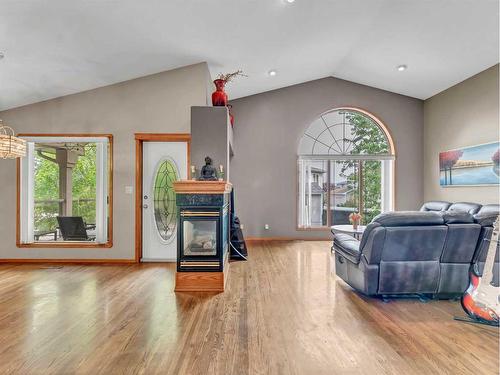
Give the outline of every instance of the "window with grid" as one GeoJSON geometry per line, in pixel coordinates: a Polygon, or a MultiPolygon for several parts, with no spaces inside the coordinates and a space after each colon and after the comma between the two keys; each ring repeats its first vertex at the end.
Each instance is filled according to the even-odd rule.
{"type": "Polygon", "coordinates": [[[393,143],[384,125],[373,116],[363,111],[349,108],[341,108],[324,113],[307,128],[300,140],[298,151],[298,228],[319,228],[349,223],[349,215],[354,212],[362,213],[362,223],[367,224],[379,213],[393,209],[393,189],[395,153],[393,143]]]}

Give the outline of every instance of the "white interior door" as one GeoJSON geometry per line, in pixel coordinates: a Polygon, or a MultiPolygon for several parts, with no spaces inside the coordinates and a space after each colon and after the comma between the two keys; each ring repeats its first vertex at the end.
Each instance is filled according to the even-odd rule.
{"type": "Polygon", "coordinates": [[[175,202],[175,193],[173,189],[173,182],[180,179],[187,179],[188,162],[187,157],[188,150],[187,142],[143,142],[143,195],[142,200],[143,208],[142,261],[176,261],[177,253],[177,208],[175,202]]]}

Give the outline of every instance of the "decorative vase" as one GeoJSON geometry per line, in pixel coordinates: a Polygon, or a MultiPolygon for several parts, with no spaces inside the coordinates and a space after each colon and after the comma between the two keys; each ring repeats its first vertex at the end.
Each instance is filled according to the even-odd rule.
{"type": "Polygon", "coordinates": [[[221,79],[217,79],[213,81],[217,90],[212,93],[212,102],[213,106],[226,106],[228,102],[228,97],[224,90],[226,81],[225,81],[221,79]]]}

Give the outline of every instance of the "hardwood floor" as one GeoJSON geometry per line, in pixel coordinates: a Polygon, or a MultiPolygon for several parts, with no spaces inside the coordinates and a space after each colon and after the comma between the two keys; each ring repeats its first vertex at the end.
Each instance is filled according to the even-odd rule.
{"type": "Polygon", "coordinates": [[[334,276],[328,242],[264,242],[250,246],[250,261],[231,263],[227,292],[218,295],[202,293],[174,293],[174,265],[150,264],[122,266],[79,265],[0,265],[0,374],[287,374],[497,374],[499,363],[498,329],[453,321],[453,315],[464,315],[458,302],[438,301],[399,300],[386,303],[359,295],[334,276]]]}

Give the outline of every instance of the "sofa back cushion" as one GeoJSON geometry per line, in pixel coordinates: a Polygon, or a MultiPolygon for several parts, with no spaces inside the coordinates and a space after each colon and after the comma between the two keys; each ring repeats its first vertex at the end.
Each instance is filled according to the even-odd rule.
{"type": "Polygon", "coordinates": [[[500,205],[496,204],[489,204],[481,207],[481,209],[474,216],[475,222],[479,224],[484,227],[492,226],[500,212],[500,205]]]}
{"type": "Polygon", "coordinates": [[[467,212],[471,214],[475,214],[479,211],[482,206],[480,204],[467,202],[456,202],[458,203],[453,203],[448,209],[448,211],[452,211],[467,212]]]}
{"type": "Polygon", "coordinates": [[[365,230],[360,246],[361,251],[368,264],[378,264],[382,261],[404,261],[427,260],[439,260],[442,253],[447,228],[444,224],[443,217],[437,212],[431,212],[400,211],[383,213],[375,217],[365,230]]]}
{"type": "Polygon", "coordinates": [[[441,258],[441,263],[471,263],[474,256],[475,251],[481,231],[481,225],[474,223],[447,223],[448,228],[445,246],[441,258]]]}
{"type": "Polygon", "coordinates": [[[448,209],[451,204],[450,202],[444,201],[430,201],[425,203],[424,203],[420,209],[420,211],[444,211],[448,209]]]}
{"type": "Polygon", "coordinates": [[[474,217],[473,215],[467,212],[455,211],[442,211],[444,212],[440,212],[445,224],[468,224],[473,223],[475,222],[474,217]]]}
{"type": "Polygon", "coordinates": [[[440,225],[444,224],[443,218],[438,212],[430,211],[425,212],[423,211],[398,211],[396,212],[390,212],[382,213],[376,216],[373,221],[385,227],[414,226],[436,225],[440,225]]]}
{"type": "Polygon", "coordinates": [[[477,215],[482,216],[498,215],[500,212],[500,205],[498,204],[485,204],[487,205],[483,205],[477,213],[477,215]]]}
{"type": "Polygon", "coordinates": [[[437,291],[439,284],[440,259],[445,243],[448,227],[446,225],[420,226],[386,227],[385,239],[380,261],[379,294],[432,293],[437,291]]]}
{"type": "Polygon", "coordinates": [[[447,234],[447,226],[443,225],[438,225],[434,226],[391,227],[386,228],[385,238],[380,261],[393,261],[402,262],[439,260],[442,254],[447,234]]]}

